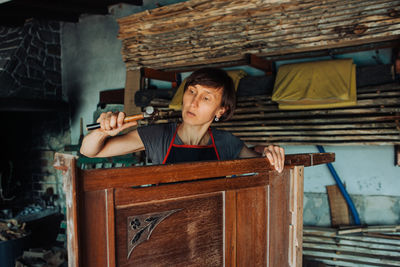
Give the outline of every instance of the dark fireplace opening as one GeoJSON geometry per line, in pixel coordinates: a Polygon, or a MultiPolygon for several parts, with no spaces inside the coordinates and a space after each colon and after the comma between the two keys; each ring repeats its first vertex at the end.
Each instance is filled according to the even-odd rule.
{"type": "MultiPolygon", "coordinates": [[[[60,226],[64,220],[65,204],[61,174],[53,168],[54,152],[64,152],[64,146],[70,144],[70,122],[69,106],[63,99],[61,69],[61,22],[36,19],[28,19],[23,25],[14,27],[0,26],[0,121],[1,125],[0,138],[1,151],[0,162],[0,266],[15,266],[15,259],[29,248],[49,248],[54,244],[62,231],[60,226]]],[[[59,241],[65,246],[65,241],[59,241]]]]}
{"type": "Polygon", "coordinates": [[[32,197],[29,188],[32,184],[32,172],[28,163],[29,161],[32,145],[32,138],[31,134],[32,130],[32,119],[30,113],[14,112],[2,112],[0,115],[0,120],[3,124],[2,129],[0,132],[0,146],[2,147],[2,151],[0,158],[0,171],[1,175],[0,200],[1,209],[11,209],[12,214],[16,213],[20,209],[30,202],[32,202],[32,197]]]}
{"type": "Polygon", "coordinates": [[[65,145],[70,143],[69,122],[69,113],[64,111],[44,112],[29,112],[1,111],[0,118],[2,125],[0,133],[0,145],[2,149],[0,160],[0,223],[5,221],[16,234],[23,226],[26,237],[18,238],[0,231],[7,240],[0,238],[0,258],[11,257],[8,263],[0,261],[0,266],[14,262],[16,257],[21,255],[22,251],[36,248],[45,249],[50,249],[56,246],[65,247],[64,239],[59,236],[65,236],[62,227],[65,216],[65,200],[63,192],[61,174],[53,168],[54,152],[63,152],[65,145]],[[12,256],[15,251],[10,252],[6,242],[18,242],[23,240],[16,255],[12,256]],[[18,226],[12,225],[14,221],[18,222],[18,226]]]}
{"type": "Polygon", "coordinates": [[[69,129],[68,114],[61,112],[0,112],[0,120],[3,125],[0,138],[0,144],[2,148],[2,152],[0,158],[1,181],[0,194],[0,209],[10,208],[13,214],[28,204],[38,202],[44,206],[59,206],[56,196],[63,192],[58,191],[60,185],[57,179],[57,174],[52,167],[52,160],[55,152],[63,150],[65,144],[69,143],[69,129]]]}

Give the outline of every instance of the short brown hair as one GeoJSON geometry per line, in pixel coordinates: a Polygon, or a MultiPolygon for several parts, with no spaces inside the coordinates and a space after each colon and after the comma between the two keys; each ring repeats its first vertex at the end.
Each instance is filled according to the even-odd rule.
{"type": "Polygon", "coordinates": [[[236,105],[236,95],[234,85],[232,80],[230,76],[224,70],[217,68],[212,68],[208,67],[206,68],[202,68],[195,71],[187,78],[184,87],[184,93],[189,86],[201,85],[213,88],[219,88],[223,89],[222,96],[221,106],[227,109],[221,117],[220,120],[224,121],[230,119],[233,115],[236,105]]]}

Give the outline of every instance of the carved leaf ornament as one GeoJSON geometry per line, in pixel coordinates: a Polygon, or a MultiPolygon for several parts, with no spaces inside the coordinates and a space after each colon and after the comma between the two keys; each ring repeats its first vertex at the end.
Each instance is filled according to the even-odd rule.
{"type": "Polygon", "coordinates": [[[160,223],[165,219],[174,213],[182,209],[174,209],[176,210],[164,211],[166,212],[149,213],[140,215],[128,216],[127,219],[127,248],[128,253],[127,258],[128,260],[130,256],[135,247],[148,240],[156,226],[160,223]]]}

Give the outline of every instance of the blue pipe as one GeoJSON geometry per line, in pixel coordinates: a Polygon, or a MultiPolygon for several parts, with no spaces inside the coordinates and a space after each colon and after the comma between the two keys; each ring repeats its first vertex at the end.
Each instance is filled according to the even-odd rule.
{"type": "MultiPolygon", "coordinates": [[[[327,163],[327,165],[342,194],[345,199],[348,206],[353,217],[355,225],[361,225],[358,213],[354,205],[342,182],[340,178],[336,172],[332,164],[331,163],[327,163]]],[[[317,147],[320,153],[325,153],[323,146],[317,145],[317,147]]]]}

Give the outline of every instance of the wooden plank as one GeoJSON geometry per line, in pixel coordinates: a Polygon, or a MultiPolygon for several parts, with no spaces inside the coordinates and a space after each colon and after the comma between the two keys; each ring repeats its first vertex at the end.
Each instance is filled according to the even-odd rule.
{"type": "Polygon", "coordinates": [[[344,198],[337,185],[331,185],[326,187],[328,195],[329,205],[330,206],[331,222],[332,226],[339,226],[350,225],[350,219],[348,206],[344,198]]]}
{"type": "Polygon", "coordinates": [[[395,15],[396,9],[399,5],[397,1],[344,1],[339,3],[335,1],[327,1],[319,3],[304,1],[297,3],[271,3],[266,6],[262,6],[255,0],[249,1],[245,3],[236,1],[219,1],[205,2],[192,0],[182,4],[174,5],[174,9],[158,9],[118,20],[120,27],[119,39],[123,39],[123,48],[124,60],[127,64],[127,68],[136,68],[142,65],[165,69],[243,60],[247,53],[265,56],[321,49],[329,49],[377,41],[394,40],[400,35],[399,20],[395,15]]]}
{"type": "Polygon", "coordinates": [[[368,116],[346,118],[340,117],[325,119],[327,118],[311,118],[307,119],[303,118],[295,119],[288,119],[272,120],[274,119],[266,120],[249,120],[229,122],[222,122],[218,124],[219,126],[244,125],[259,125],[257,124],[266,125],[273,125],[304,124],[316,124],[327,123],[331,124],[335,123],[348,123],[350,122],[355,123],[368,122],[366,123],[388,121],[393,122],[398,119],[400,119],[400,116],[394,115],[384,115],[386,114],[379,115],[368,116]]]}
{"type": "Polygon", "coordinates": [[[249,54],[251,55],[247,55],[248,59],[248,64],[253,67],[261,70],[265,72],[265,75],[272,75],[274,71],[273,62],[259,57],[253,54],[249,54]]]}
{"type": "Polygon", "coordinates": [[[316,258],[308,256],[305,257],[309,259],[311,258],[317,261],[321,262],[321,264],[326,264],[329,266],[334,266],[353,267],[377,267],[377,265],[375,264],[359,263],[351,261],[350,262],[345,260],[336,259],[326,258],[319,258],[321,257],[316,258]]]}
{"type": "Polygon", "coordinates": [[[267,227],[257,227],[260,225],[264,226],[268,225],[269,218],[268,217],[268,211],[266,207],[268,195],[267,194],[267,188],[263,186],[253,188],[241,189],[236,192],[237,200],[236,204],[237,210],[237,229],[236,233],[237,243],[237,266],[267,266],[267,244],[268,240],[267,233],[267,227]]]}
{"type": "Polygon", "coordinates": [[[339,229],[338,228],[337,234],[340,235],[346,234],[363,233],[378,232],[385,233],[395,233],[397,230],[399,226],[393,225],[384,225],[380,226],[368,226],[364,227],[360,226],[355,226],[343,227],[339,229]]]}
{"type": "Polygon", "coordinates": [[[301,267],[303,262],[302,258],[303,252],[303,206],[304,178],[304,167],[300,166],[293,167],[292,173],[294,181],[293,183],[294,187],[291,187],[294,202],[292,207],[295,212],[293,215],[292,220],[296,222],[295,228],[296,232],[295,233],[295,240],[293,244],[295,251],[294,250],[295,256],[293,259],[294,264],[293,265],[297,267],[301,267]]]}
{"type": "Polygon", "coordinates": [[[141,112],[140,107],[136,107],[135,102],[135,93],[139,90],[141,89],[141,70],[137,69],[138,70],[128,70],[126,74],[126,79],[124,95],[124,112],[129,115],[133,114],[137,114],[141,112]]]}
{"type": "Polygon", "coordinates": [[[183,183],[178,186],[174,184],[170,184],[159,186],[146,186],[138,188],[120,188],[116,189],[115,198],[117,209],[124,207],[130,203],[140,201],[159,201],[170,198],[177,197],[183,197],[195,194],[204,194],[217,191],[223,191],[227,190],[230,191],[242,188],[261,186],[268,184],[269,179],[266,174],[257,174],[259,175],[254,175],[239,177],[233,177],[222,179],[213,179],[201,181],[195,181],[188,183],[183,183]]]}
{"type": "Polygon", "coordinates": [[[350,247],[335,245],[319,244],[315,244],[306,242],[302,246],[308,251],[315,250],[327,252],[338,253],[345,253],[360,254],[367,255],[371,257],[399,257],[400,253],[395,251],[372,251],[369,249],[360,248],[356,247],[348,246],[350,247]]]}
{"type": "MultiPolygon", "coordinates": [[[[322,110],[314,111],[310,110],[306,111],[302,111],[296,110],[297,111],[277,112],[267,112],[259,111],[252,113],[249,112],[245,114],[235,114],[231,119],[231,121],[245,120],[258,119],[273,118],[275,119],[288,117],[293,119],[307,116],[307,112],[309,116],[327,116],[323,119],[329,119],[334,115],[348,115],[363,116],[374,115],[378,113],[385,114],[396,113],[400,112],[400,108],[395,107],[393,108],[379,108],[375,109],[370,107],[371,108],[357,109],[351,109],[343,110],[345,109],[329,110],[322,110]]],[[[400,99],[398,100],[376,101],[377,102],[384,102],[387,104],[381,104],[384,106],[395,105],[400,104],[400,99]]],[[[350,118],[349,121],[354,120],[350,118]]]]}
{"type": "MultiPolygon", "coordinates": [[[[236,41],[231,38],[224,43],[216,44],[214,41],[215,50],[211,50],[210,48],[195,48],[197,49],[181,47],[175,49],[178,52],[173,52],[165,50],[165,53],[160,52],[157,59],[150,56],[146,56],[138,52],[137,48],[133,51],[137,52],[132,57],[131,63],[140,58],[140,64],[144,64],[148,66],[166,68],[174,66],[183,66],[194,63],[201,64],[205,64],[211,60],[210,54],[219,54],[215,51],[220,51],[220,54],[225,55],[225,57],[220,57],[218,61],[222,62],[227,61],[228,57],[234,57],[230,59],[239,60],[244,58],[244,54],[235,53],[237,50],[242,48],[246,53],[258,53],[264,56],[271,55],[271,51],[275,51],[275,54],[279,49],[279,43],[283,43],[282,49],[285,50],[290,49],[291,41],[296,40],[303,36],[304,38],[305,47],[309,46],[313,39],[321,39],[315,30],[312,30],[308,33],[299,33],[276,38],[268,43],[269,51],[267,55],[264,53],[259,53],[259,51],[268,51],[264,47],[266,44],[265,39],[269,37],[259,36],[259,40],[245,41],[237,39],[236,41]],[[192,59],[196,61],[184,61],[185,58],[192,59]],[[248,47],[254,46],[254,48],[246,49],[246,45],[248,47]],[[291,40],[284,40],[288,38],[293,38],[291,40]],[[254,50],[255,46],[260,50],[254,50]],[[190,53],[185,51],[190,49],[190,53]]],[[[384,26],[391,30],[395,35],[398,30],[397,25],[382,25],[381,27],[374,31],[384,31],[379,33],[377,32],[376,35],[386,36],[384,26]]],[[[344,40],[350,43],[355,41],[350,38],[345,38],[344,40]]],[[[329,39],[325,40],[317,40],[323,42],[333,42],[329,39]]],[[[331,29],[327,29],[327,31],[334,31],[335,27],[331,29]]],[[[156,50],[160,48],[152,48],[156,50]]]]}
{"type": "Polygon", "coordinates": [[[284,262],[288,258],[289,252],[289,225],[291,224],[289,208],[289,195],[290,191],[288,183],[290,179],[283,179],[289,175],[286,172],[290,170],[285,170],[280,174],[274,175],[274,179],[270,179],[270,201],[269,205],[271,208],[269,217],[275,219],[270,221],[270,235],[269,239],[275,241],[269,245],[269,266],[281,266],[280,264],[284,262]],[[278,208],[272,208],[273,207],[280,207],[278,208]]]}
{"type": "MultiPolygon", "coordinates": [[[[296,18],[290,18],[281,16],[282,21],[280,25],[277,25],[278,16],[272,22],[270,18],[257,17],[253,17],[256,21],[249,25],[248,21],[248,17],[243,18],[241,22],[239,17],[237,21],[229,23],[214,23],[205,27],[199,26],[192,28],[202,32],[197,36],[203,41],[215,44],[225,43],[229,40],[235,42],[242,41],[247,34],[247,41],[256,39],[263,34],[273,36],[278,36],[283,37],[282,33],[305,32],[310,32],[315,31],[325,33],[334,26],[349,25],[362,19],[364,24],[375,22],[385,21],[386,23],[392,21],[387,16],[386,12],[390,4],[388,3],[385,8],[383,5],[380,9],[370,10],[364,9],[364,14],[359,16],[346,13],[340,10],[338,12],[343,12],[344,16],[336,15],[333,20],[324,20],[319,19],[319,27],[312,23],[309,16],[303,23],[299,24],[302,19],[296,18]],[[231,38],[226,38],[218,39],[215,37],[219,32],[221,37],[228,36],[231,38]],[[298,25],[294,26],[296,20],[298,25]],[[349,22],[349,19],[354,20],[349,22]],[[266,28],[267,24],[270,27],[266,28]]],[[[189,35],[185,32],[181,30],[182,35],[174,39],[172,35],[165,34],[163,35],[149,36],[145,39],[141,39],[143,43],[162,49],[166,47],[165,44],[174,43],[175,47],[188,48],[201,47],[202,42],[194,43],[188,42],[189,35]],[[166,43],[150,43],[151,39],[160,41],[162,40],[166,43]]],[[[139,50],[145,51],[147,47],[140,45],[134,47],[143,47],[139,50]]],[[[366,8],[361,6],[359,9],[366,8]]]]}
{"type": "Polygon", "coordinates": [[[377,243],[392,245],[400,246],[400,240],[390,239],[379,238],[364,236],[341,235],[337,235],[337,231],[334,229],[326,229],[316,228],[314,229],[309,227],[305,227],[303,231],[304,231],[304,235],[317,236],[329,237],[333,237],[336,239],[345,240],[349,240],[362,242],[377,243]]]}
{"type": "MultiPolygon", "coordinates": [[[[391,140],[383,141],[360,141],[355,140],[349,141],[344,142],[340,140],[328,142],[329,141],[308,141],[310,142],[301,141],[293,142],[283,140],[285,141],[278,141],[272,142],[276,145],[284,146],[287,145],[313,145],[311,146],[320,145],[328,145],[326,146],[333,145],[348,146],[373,145],[377,146],[386,145],[400,144],[400,142],[391,140]]],[[[245,144],[257,146],[255,145],[262,145],[266,146],[271,144],[271,142],[259,141],[249,141],[245,144]]]]}
{"type": "Polygon", "coordinates": [[[399,245],[389,245],[377,243],[364,242],[347,240],[338,239],[325,237],[309,236],[303,236],[303,242],[304,248],[314,248],[315,245],[320,245],[322,249],[324,245],[337,246],[339,249],[334,249],[340,251],[339,247],[344,251],[348,251],[360,249],[360,253],[362,252],[368,254],[374,255],[391,256],[399,256],[399,245]]]}
{"type": "Polygon", "coordinates": [[[349,129],[345,130],[322,130],[318,131],[314,130],[306,130],[290,131],[290,128],[286,131],[259,131],[259,129],[254,129],[257,131],[249,132],[245,132],[231,131],[234,135],[239,137],[246,136],[244,137],[257,136],[280,136],[282,135],[287,136],[291,135],[292,136],[300,136],[304,137],[309,136],[335,136],[342,135],[340,136],[347,135],[351,136],[374,135],[378,136],[381,135],[398,135],[399,131],[395,129],[379,129],[357,130],[353,130],[349,129]]]}
{"type": "MultiPolygon", "coordinates": [[[[389,8],[391,3],[385,3],[381,1],[375,1],[375,5],[372,6],[364,3],[366,1],[359,1],[356,6],[345,2],[341,6],[333,2],[320,5],[322,9],[330,9],[329,13],[324,13],[320,10],[317,10],[318,3],[305,5],[302,2],[301,7],[292,10],[288,9],[288,6],[285,7],[286,11],[285,13],[278,13],[278,8],[258,8],[257,10],[249,11],[248,9],[246,13],[236,13],[235,16],[230,16],[225,13],[223,18],[219,17],[218,21],[210,23],[215,27],[217,26],[226,28],[228,26],[236,19],[238,32],[243,32],[244,30],[240,26],[247,23],[249,16],[255,20],[251,25],[250,32],[258,25],[264,26],[269,24],[276,25],[276,20],[282,20],[281,25],[282,28],[287,29],[289,25],[293,25],[297,21],[300,27],[313,20],[318,20],[321,24],[337,20],[337,19],[348,20],[349,18],[360,18],[371,14],[368,12],[385,8],[389,8]],[[272,20],[269,16],[274,15],[275,20],[272,20]],[[359,11],[358,15],[355,14],[359,11]]],[[[155,35],[149,35],[149,37],[168,36],[173,36],[167,32],[159,33],[155,35]]],[[[186,30],[185,28],[175,29],[175,32],[181,33],[186,30]]],[[[197,21],[193,28],[199,28],[202,22],[197,21]]],[[[146,32],[149,34],[153,33],[156,25],[152,25],[152,32],[146,32]]],[[[174,19],[170,19],[164,23],[173,23],[174,19]]],[[[132,30],[133,26],[142,26],[137,24],[130,26],[130,30],[132,30]]],[[[222,35],[227,33],[220,29],[222,35]]],[[[234,27],[231,32],[235,33],[234,27]]],[[[151,22],[151,20],[147,20],[147,23],[151,22]]],[[[249,9],[248,4],[245,8],[249,9]]],[[[191,17],[193,21],[193,13],[191,17]]],[[[156,22],[153,23],[160,23],[160,21],[156,22]]],[[[143,35],[145,32],[141,31],[143,35]]]]}
{"type": "Polygon", "coordinates": [[[387,129],[391,131],[391,130],[396,128],[395,123],[382,123],[378,122],[376,123],[365,123],[343,124],[330,124],[322,125],[318,124],[312,125],[291,125],[290,127],[284,126],[273,126],[275,125],[267,126],[237,126],[233,125],[229,127],[218,127],[218,124],[215,125],[216,128],[222,130],[234,132],[246,131],[250,132],[255,131],[271,131],[275,134],[283,134],[287,132],[291,133],[292,130],[299,130],[295,132],[307,131],[312,132],[316,134],[331,131],[335,134],[340,133],[334,131],[343,131],[358,132],[364,133],[362,129],[372,129],[376,131],[387,129]],[[359,129],[361,130],[354,130],[359,129]]]}
{"type": "MultiPolygon", "coordinates": [[[[381,22],[390,23],[392,20],[388,17],[386,12],[389,7],[390,3],[385,4],[387,5],[376,9],[364,10],[363,15],[347,14],[341,10],[337,12],[343,12],[343,16],[337,15],[330,20],[323,20],[319,19],[319,27],[312,23],[309,17],[296,27],[293,22],[300,23],[301,19],[297,18],[292,18],[285,16],[279,16],[273,19],[264,17],[252,17],[257,21],[250,24],[247,17],[239,18],[234,22],[221,22],[197,26],[192,28],[202,32],[196,35],[199,39],[204,40],[209,43],[220,44],[229,40],[235,42],[241,40],[247,35],[247,41],[257,39],[262,34],[272,36],[283,36],[282,33],[309,32],[315,31],[327,34],[325,31],[335,26],[351,25],[362,20],[363,25],[372,22],[381,22]],[[220,37],[232,37],[218,39],[214,36],[220,32],[220,37]],[[280,26],[277,21],[280,18],[282,21],[280,26]]],[[[174,39],[172,34],[163,34],[153,36],[149,35],[144,38],[137,36],[141,41],[139,45],[137,41],[133,43],[131,42],[129,48],[135,47],[145,52],[148,46],[163,49],[169,44],[173,44],[177,47],[188,48],[201,47],[202,42],[188,42],[189,34],[182,28],[174,33],[177,34],[182,33],[174,39]],[[152,41],[159,41],[156,43],[149,43],[152,41]],[[159,42],[164,40],[164,43],[159,42]]],[[[366,7],[359,7],[360,10],[366,7]]],[[[131,38],[127,41],[133,41],[131,38]]],[[[160,52],[164,52],[162,49],[160,52]]]]}
{"type": "MultiPolygon", "coordinates": [[[[276,55],[279,51],[283,51],[287,53],[296,53],[317,50],[318,48],[331,49],[339,46],[333,44],[335,44],[336,39],[330,40],[317,40],[321,43],[331,43],[331,45],[312,46],[313,39],[321,39],[312,30],[308,37],[309,41],[305,43],[304,48],[291,49],[292,44],[289,42],[285,43],[281,40],[277,39],[272,42],[268,43],[269,49],[263,48],[263,45],[266,46],[265,38],[250,42],[238,41],[236,44],[231,42],[221,46],[214,50],[207,48],[198,48],[197,51],[181,52],[186,50],[181,48],[180,52],[168,54],[160,53],[157,59],[139,60],[144,56],[136,54],[129,58],[125,57],[128,69],[133,68],[138,64],[142,64],[156,68],[166,69],[177,68],[181,68],[187,66],[197,66],[209,64],[216,62],[221,62],[238,61],[244,59],[244,54],[237,54],[237,50],[242,49],[244,53],[256,53],[260,56],[269,56],[276,55]],[[279,43],[283,43],[282,47],[279,47],[279,43]],[[247,46],[253,48],[243,49],[247,46]],[[218,55],[225,55],[222,57],[218,57],[218,55]],[[173,54],[173,58],[169,58],[173,54]]],[[[398,30],[395,25],[383,25],[380,30],[383,31],[375,34],[378,36],[373,39],[360,38],[360,40],[354,40],[351,38],[343,38],[343,41],[346,41],[346,45],[357,45],[379,41],[394,40],[396,37],[388,36],[387,35],[386,29],[390,29],[394,35],[398,34],[398,30]]],[[[299,36],[291,36],[294,40],[299,39],[299,36]]],[[[134,50],[135,52],[139,49],[135,48],[134,50]]],[[[128,50],[124,53],[130,53],[128,50]]]]}
{"type": "Polygon", "coordinates": [[[399,112],[399,108],[395,106],[400,104],[400,96],[396,98],[369,99],[359,100],[356,105],[349,107],[340,108],[332,109],[312,109],[306,110],[302,109],[292,110],[283,110],[279,109],[276,103],[269,105],[265,105],[259,104],[254,107],[254,102],[252,103],[253,107],[237,108],[234,115],[235,119],[246,119],[239,114],[245,114],[244,116],[249,114],[253,114],[257,115],[261,117],[277,117],[275,118],[286,116],[297,117],[318,115],[322,116],[333,115],[344,115],[359,114],[378,113],[382,113],[399,112]]]}
{"type": "MultiPolygon", "coordinates": [[[[255,172],[260,173],[275,169],[263,158],[252,158],[250,159],[242,159],[230,161],[216,161],[189,163],[150,166],[118,168],[99,170],[95,169],[82,171],[83,187],[83,191],[98,190],[104,188],[114,188],[119,187],[123,188],[151,184],[158,184],[192,180],[206,178],[246,174],[255,172]],[[192,169],[195,164],[196,169],[192,169]]],[[[286,155],[285,160],[285,168],[295,165],[299,165],[308,166],[330,162],[334,160],[334,153],[316,153],[314,154],[306,154],[286,155]]]]}
{"type": "Polygon", "coordinates": [[[335,136],[292,136],[284,138],[278,137],[265,136],[251,137],[245,136],[247,137],[241,137],[241,140],[246,141],[261,141],[273,143],[275,141],[308,141],[334,141],[336,142],[341,141],[341,142],[349,140],[349,141],[360,140],[360,141],[369,140],[373,141],[380,140],[385,140],[395,142],[400,142],[400,135],[355,135],[353,136],[339,136],[341,137],[335,136]]]}
{"type": "Polygon", "coordinates": [[[367,233],[363,235],[366,235],[364,236],[375,237],[384,238],[389,239],[400,240],[400,236],[392,235],[385,234],[379,233],[367,233]]]}
{"type": "Polygon", "coordinates": [[[175,72],[168,72],[154,69],[150,68],[143,68],[143,76],[147,78],[160,80],[164,81],[175,82],[176,84],[177,80],[177,73],[175,72]]]}
{"type": "Polygon", "coordinates": [[[236,190],[229,190],[225,192],[225,252],[225,266],[237,267],[237,221],[236,219],[237,217],[236,190]]]}
{"type": "Polygon", "coordinates": [[[106,195],[106,190],[99,190],[97,191],[85,192],[82,200],[83,204],[82,215],[83,220],[79,221],[79,227],[81,227],[82,239],[82,261],[83,259],[82,266],[88,267],[103,266],[108,266],[109,261],[108,258],[109,249],[107,246],[107,235],[106,233],[108,229],[107,224],[108,221],[106,211],[107,200],[106,195]]]}
{"type": "Polygon", "coordinates": [[[81,189],[79,184],[78,184],[75,170],[76,168],[76,156],[65,154],[55,153],[54,164],[53,163],[54,168],[62,171],[63,183],[63,189],[65,193],[66,203],[67,231],[67,238],[68,260],[68,267],[76,267],[83,266],[80,261],[81,257],[81,240],[80,238],[81,230],[78,223],[80,219],[80,215],[79,214],[81,211],[78,203],[81,201],[80,196],[81,189]]]}
{"type": "Polygon", "coordinates": [[[312,251],[304,250],[303,253],[306,256],[313,256],[326,258],[351,261],[357,263],[362,264],[366,263],[367,264],[375,264],[383,266],[400,266],[400,262],[396,260],[385,259],[381,258],[377,258],[364,256],[362,257],[359,255],[347,255],[330,252],[312,251]]]}
{"type": "Polygon", "coordinates": [[[108,267],[115,267],[116,265],[116,261],[115,257],[116,253],[115,248],[116,243],[115,242],[115,216],[114,209],[115,211],[114,204],[114,189],[107,189],[105,190],[106,196],[106,210],[105,212],[107,220],[107,224],[106,226],[107,230],[106,234],[107,244],[107,261],[108,267]]]}
{"type": "MultiPolygon", "coordinates": [[[[261,32],[257,35],[253,33],[252,38],[254,39],[250,40],[244,36],[238,36],[234,39],[230,34],[228,37],[210,41],[213,51],[210,46],[206,47],[200,45],[196,46],[191,45],[190,40],[186,40],[181,44],[174,42],[174,47],[166,47],[163,49],[159,47],[153,47],[150,49],[160,51],[156,58],[149,51],[140,49],[140,47],[131,48],[125,52],[130,54],[129,58],[124,59],[129,60],[131,64],[144,64],[150,66],[171,67],[172,65],[183,66],[189,62],[200,64],[204,64],[209,60],[213,58],[210,54],[230,56],[235,56],[235,60],[239,60],[246,57],[244,52],[251,53],[258,53],[259,56],[267,56],[261,51],[267,51],[266,47],[268,47],[268,52],[270,57],[271,51],[275,51],[276,54],[279,49],[279,43],[281,43],[283,50],[289,48],[301,38],[304,37],[303,42],[305,47],[309,46],[315,40],[321,42],[331,42],[339,37],[329,38],[327,37],[323,38],[320,36],[327,33],[336,31],[339,26],[331,26],[331,28],[324,29],[323,32],[314,25],[304,32],[298,31],[295,33],[274,37],[274,34],[280,29],[273,30],[273,26],[270,33],[261,32]],[[244,50],[241,54],[235,53],[240,49],[244,50]],[[196,61],[190,60],[186,62],[184,61],[185,57],[196,61]],[[265,41],[270,39],[268,43],[265,41]]],[[[385,36],[386,30],[384,27],[390,28],[395,35],[398,30],[397,25],[385,24],[381,26],[373,26],[377,22],[373,22],[362,26],[368,28],[371,32],[375,30],[375,35],[385,36]]],[[[203,37],[199,37],[204,44],[208,41],[203,37]]],[[[349,26],[342,29],[343,32],[348,31],[349,26]]],[[[227,61],[225,57],[220,57],[220,60],[227,61]]],[[[347,38],[348,42],[354,41],[352,38],[347,38]]],[[[162,40],[164,43],[169,41],[162,40]]]]}

